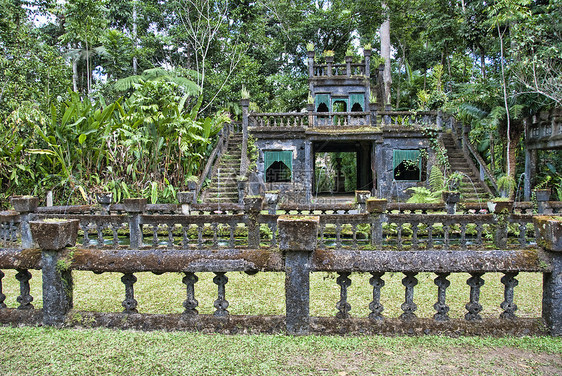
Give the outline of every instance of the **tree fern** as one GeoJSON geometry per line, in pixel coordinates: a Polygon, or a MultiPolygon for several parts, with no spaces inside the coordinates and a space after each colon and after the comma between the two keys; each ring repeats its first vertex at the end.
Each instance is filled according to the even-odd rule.
{"type": "Polygon", "coordinates": [[[443,189],[444,177],[443,173],[437,165],[433,165],[430,172],[429,181],[429,185],[432,192],[437,192],[442,190],[443,189]]]}

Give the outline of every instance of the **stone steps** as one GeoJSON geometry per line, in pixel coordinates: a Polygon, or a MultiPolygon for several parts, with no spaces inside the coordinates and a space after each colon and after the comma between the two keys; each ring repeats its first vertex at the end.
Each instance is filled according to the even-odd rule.
{"type": "Polygon", "coordinates": [[[452,171],[458,171],[465,175],[462,180],[459,190],[464,201],[481,201],[487,199],[489,195],[488,191],[468,162],[469,156],[465,155],[461,148],[458,147],[451,134],[443,134],[442,138],[443,144],[447,150],[447,154],[452,171]]]}
{"type": "Polygon", "coordinates": [[[239,173],[241,157],[242,134],[231,134],[229,138],[227,151],[220,158],[216,171],[212,178],[210,183],[203,194],[203,201],[211,203],[238,203],[238,186],[237,177],[239,173]]]}

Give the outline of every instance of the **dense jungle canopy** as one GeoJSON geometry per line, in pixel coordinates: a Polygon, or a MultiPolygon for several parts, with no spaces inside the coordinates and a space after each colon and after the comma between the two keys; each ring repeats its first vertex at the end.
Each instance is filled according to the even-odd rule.
{"type": "MultiPolygon", "coordinates": [[[[562,0],[411,0],[308,1],[304,0],[174,0],[170,1],[136,0],[0,0],[0,110],[2,141],[0,152],[0,201],[13,194],[41,194],[53,189],[58,200],[82,201],[94,190],[113,190],[119,197],[151,192],[164,201],[171,200],[191,175],[197,175],[223,122],[240,117],[240,91],[250,92],[252,110],[267,112],[301,111],[306,105],[308,94],[306,58],[307,45],[314,48],[319,56],[326,50],[334,51],[336,62],[351,54],[359,60],[364,46],[372,44],[376,65],[386,62],[380,48],[390,41],[391,92],[390,103],[394,109],[445,109],[472,126],[470,137],[495,174],[514,177],[522,171],[522,118],[562,104],[562,0]],[[390,26],[389,41],[380,27],[388,19],[390,26]]],[[[542,151],[539,181],[562,191],[560,154],[542,151]]]]}

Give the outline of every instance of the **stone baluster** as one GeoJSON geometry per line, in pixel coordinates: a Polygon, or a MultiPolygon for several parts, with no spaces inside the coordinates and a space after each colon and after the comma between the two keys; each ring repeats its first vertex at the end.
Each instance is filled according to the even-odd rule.
{"type": "Polygon", "coordinates": [[[133,285],[137,282],[137,278],[131,273],[125,273],[121,278],[122,283],[125,285],[125,299],[122,303],[124,310],[123,312],[128,314],[132,313],[136,313],[138,312],[136,308],[138,304],[134,297],[134,289],[133,285]]]}
{"type": "Polygon", "coordinates": [[[512,319],[516,318],[515,311],[517,310],[517,306],[514,302],[514,288],[518,285],[518,281],[514,278],[519,274],[516,272],[509,272],[504,275],[501,279],[502,284],[505,286],[504,291],[504,301],[499,305],[504,311],[500,314],[500,318],[505,319],[512,319]]]}
{"type": "Polygon", "coordinates": [[[335,280],[340,287],[340,300],[336,305],[337,310],[338,308],[338,312],[335,317],[341,319],[346,319],[350,317],[349,312],[351,310],[351,306],[347,300],[347,291],[352,282],[350,278],[349,279],[350,272],[338,272],[338,278],[335,280]]]}
{"type": "Polygon", "coordinates": [[[187,271],[182,279],[182,283],[186,285],[186,295],[187,297],[183,304],[185,309],[183,313],[185,315],[197,315],[198,313],[197,307],[199,302],[195,299],[195,295],[194,284],[198,281],[198,277],[193,273],[187,271]]]}
{"type": "Polygon", "coordinates": [[[470,302],[466,304],[465,308],[469,311],[465,314],[465,319],[469,321],[477,320],[481,320],[481,316],[479,314],[482,310],[482,306],[479,302],[480,292],[480,288],[484,285],[484,281],[481,277],[484,273],[479,272],[477,273],[470,273],[471,277],[467,281],[467,283],[470,287],[470,302]]]}
{"type": "Polygon", "coordinates": [[[225,272],[216,272],[213,281],[218,287],[218,296],[214,303],[214,306],[216,309],[213,315],[219,317],[224,317],[229,315],[228,309],[229,303],[225,297],[225,287],[228,281],[228,277],[227,277],[225,272]]]}
{"type": "Polygon", "coordinates": [[[446,290],[450,285],[450,281],[446,280],[450,273],[437,273],[437,277],[435,278],[434,282],[438,287],[438,300],[433,306],[436,311],[434,318],[437,321],[445,321],[449,320],[448,312],[450,307],[446,303],[446,290]]]}
{"type": "Polygon", "coordinates": [[[369,306],[370,311],[369,318],[373,320],[383,320],[382,312],[384,308],[380,301],[381,295],[381,289],[385,284],[384,280],[381,277],[385,274],[381,272],[372,272],[371,274],[372,276],[369,281],[370,285],[373,286],[373,299],[369,306]]]}
{"type": "Polygon", "coordinates": [[[33,309],[35,307],[30,303],[34,300],[30,293],[30,286],[29,282],[32,277],[31,273],[26,269],[18,269],[15,278],[19,281],[20,285],[20,294],[17,298],[17,302],[21,304],[16,309],[23,310],[33,309]]]}
{"type": "Polygon", "coordinates": [[[417,309],[417,305],[413,302],[414,294],[414,287],[419,283],[416,277],[417,273],[408,272],[410,273],[405,273],[406,277],[402,278],[402,283],[405,287],[405,302],[400,306],[404,313],[400,317],[400,319],[406,321],[412,320],[416,318],[415,312],[417,309]]]}

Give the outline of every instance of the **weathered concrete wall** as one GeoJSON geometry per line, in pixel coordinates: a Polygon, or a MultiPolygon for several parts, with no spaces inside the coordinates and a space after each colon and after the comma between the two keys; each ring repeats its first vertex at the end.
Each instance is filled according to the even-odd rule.
{"type": "Polygon", "coordinates": [[[407,191],[408,188],[419,186],[426,186],[430,170],[434,162],[434,153],[430,147],[428,138],[417,132],[385,132],[381,142],[376,142],[373,149],[373,157],[374,165],[377,177],[377,189],[375,193],[376,197],[405,201],[412,193],[407,191]],[[393,151],[397,149],[409,150],[418,149],[426,150],[428,156],[427,161],[425,175],[422,170],[422,176],[426,175],[423,181],[414,181],[394,180],[393,161],[393,151]]]}

